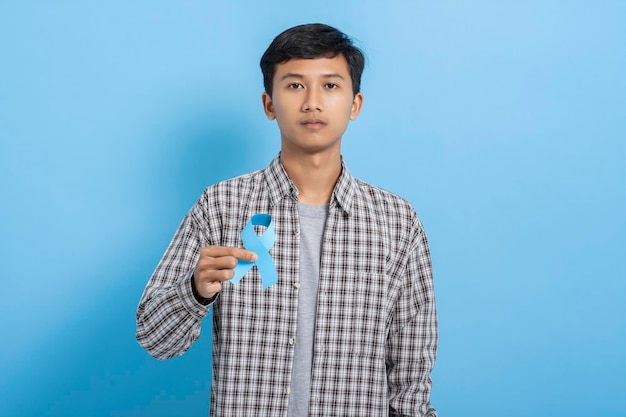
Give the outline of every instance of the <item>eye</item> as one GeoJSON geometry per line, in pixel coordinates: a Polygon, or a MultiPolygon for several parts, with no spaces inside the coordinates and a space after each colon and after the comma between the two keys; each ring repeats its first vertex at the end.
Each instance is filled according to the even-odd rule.
{"type": "Polygon", "coordinates": [[[327,82],[326,87],[330,89],[335,89],[339,87],[337,84],[333,83],[328,83],[327,82]]]}
{"type": "Polygon", "coordinates": [[[299,89],[303,88],[303,85],[299,83],[292,83],[288,85],[288,88],[293,89],[299,89]]]}

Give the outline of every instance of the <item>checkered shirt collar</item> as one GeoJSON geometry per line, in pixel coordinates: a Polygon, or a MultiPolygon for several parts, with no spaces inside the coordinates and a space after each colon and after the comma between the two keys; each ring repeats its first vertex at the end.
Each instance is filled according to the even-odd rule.
{"type": "MultiPolygon", "coordinates": [[[[264,171],[265,176],[270,192],[270,201],[272,206],[276,206],[285,198],[291,198],[297,201],[298,197],[298,191],[296,186],[286,172],[280,160],[280,154],[278,154],[264,171]]],[[[342,156],[341,161],[342,170],[331,197],[330,207],[339,206],[346,214],[350,214],[352,203],[357,187],[356,179],[350,174],[342,156]]]]}

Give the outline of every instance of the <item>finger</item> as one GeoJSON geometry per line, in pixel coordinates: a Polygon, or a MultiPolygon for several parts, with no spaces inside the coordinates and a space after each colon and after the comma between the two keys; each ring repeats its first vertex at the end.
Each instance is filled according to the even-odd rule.
{"type": "Polygon", "coordinates": [[[237,254],[235,255],[238,259],[247,261],[252,262],[257,261],[258,257],[256,253],[242,248],[237,248],[237,254]]]}
{"type": "Polygon", "coordinates": [[[242,248],[227,247],[221,246],[209,246],[202,250],[202,256],[217,257],[232,256],[238,259],[249,261],[253,262],[257,260],[257,256],[254,252],[248,251],[242,248]]]}
{"type": "Polygon", "coordinates": [[[200,272],[199,277],[202,282],[207,283],[224,281],[229,280],[233,278],[235,274],[233,269],[223,269],[221,270],[209,270],[200,272]]]}
{"type": "Polygon", "coordinates": [[[236,267],[238,263],[238,259],[233,256],[226,256],[216,257],[206,256],[200,258],[198,262],[198,268],[202,270],[212,270],[231,269],[236,267]]]}
{"type": "Polygon", "coordinates": [[[217,293],[222,291],[222,283],[219,281],[215,281],[217,282],[212,282],[201,285],[199,289],[198,287],[198,292],[202,297],[206,298],[210,298],[216,294],[217,293]]]}

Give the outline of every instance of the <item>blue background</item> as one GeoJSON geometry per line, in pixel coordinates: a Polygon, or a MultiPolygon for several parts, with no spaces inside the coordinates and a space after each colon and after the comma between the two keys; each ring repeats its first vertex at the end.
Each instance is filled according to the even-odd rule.
{"type": "Polygon", "coordinates": [[[319,21],[334,25],[356,38],[369,57],[363,80],[364,110],[344,136],[344,155],[353,174],[404,196],[414,204],[430,236],[440,317],[440,345],[432,399],[441,416],[626,416],[626,338],[625,277],[626,1],[313,1],[77,1],[50,1],[3,1],[0,5],[0,243],[1,262],[0,342],[0,416],[198,416],[208,414],[210,382],[210,329],[205,320],[204,334],[185,356],[163,362],[151,358],[134,341],[134,314],[141,292],[182,217],[208,184],[265,166],[280,148],[277,126],[266,120],[261,107],[262,78],[257,61],[274,36],[292,25],[319,21]]]}

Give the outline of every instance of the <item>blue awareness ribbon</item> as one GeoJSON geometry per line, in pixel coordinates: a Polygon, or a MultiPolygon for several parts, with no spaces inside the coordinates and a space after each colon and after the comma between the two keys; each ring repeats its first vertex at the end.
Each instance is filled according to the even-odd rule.
{"type": "Polygon", "coordinates": [[[257,260],[253,262],[242,260],[238,260],[238,265],[234,268],[235,276],[229,281],[233,284],[237,284],[250,269],[256,264],[261,276],[263,289],[267,288],[278,281],[277,273],[275,265],[269,251],[275,241],[276,236],[273,222],[269,214],[254,214],[242,230],[241,235],[243,244],[246,249],[257,254],[257,260]],[[267,228],[262,235],[258,236],[253,226],[264,226],[267,228]]]}

